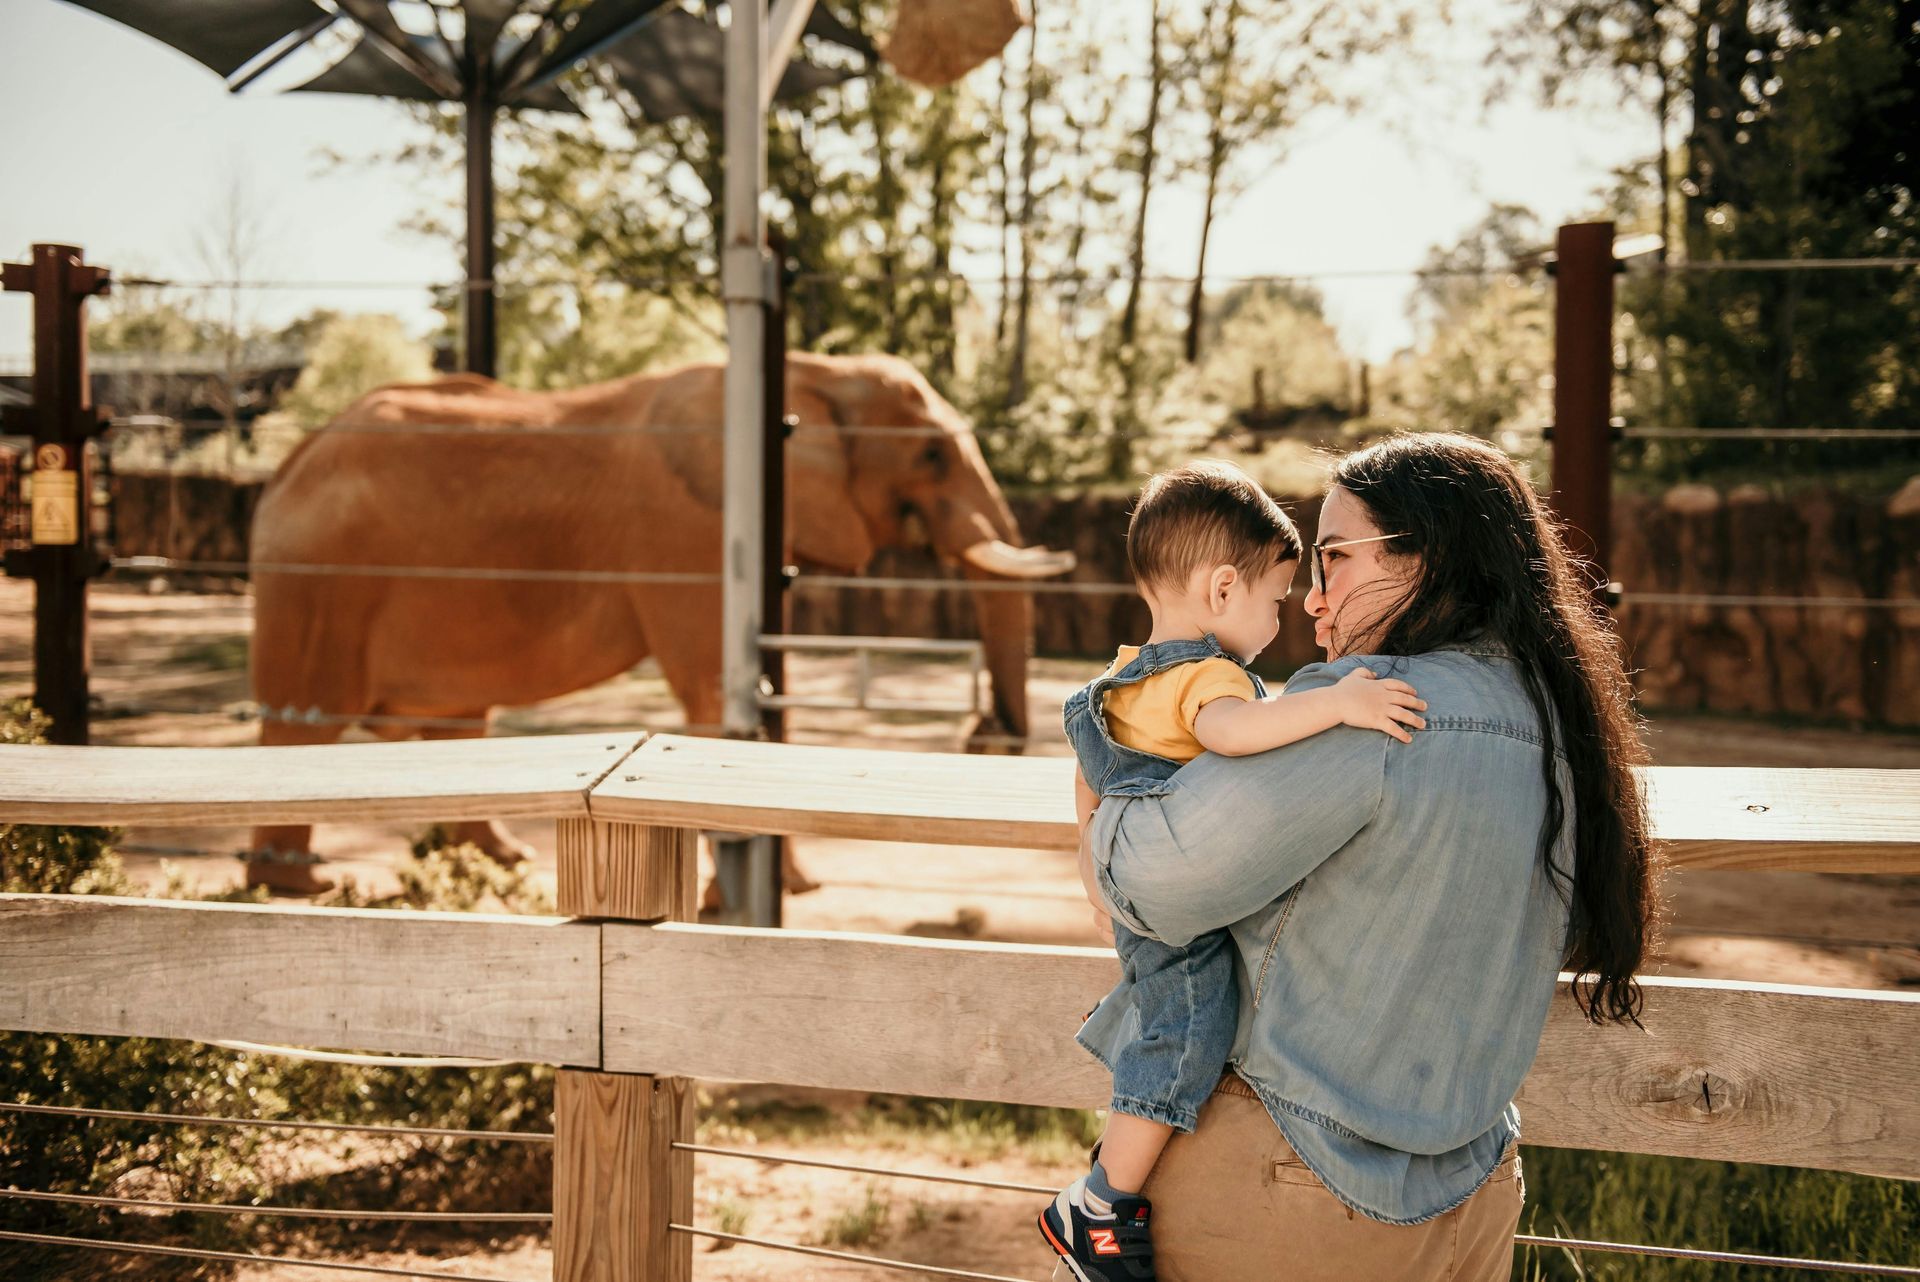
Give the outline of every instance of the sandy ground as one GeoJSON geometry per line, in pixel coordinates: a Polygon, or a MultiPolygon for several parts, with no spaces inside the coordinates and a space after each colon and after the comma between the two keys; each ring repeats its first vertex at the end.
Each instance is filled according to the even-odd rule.
{"type": "MultiPolygon", "coordinates": [[[[1694,872],[1671,878],[1672,924],[1660,968],[1665,973],[1850,987],[1893,988],[1920,983],[1920,878],[1694,872]]],[[[801,863],[823,888],[787,901],[784,920],[796,928],[958,936],[1035,943],[1094,944],[1070,857],[1059,853],[807,839],[796,844],[801,863]]],[[[856,1250],[1025,1278],[1048,1275],[1031,1230],[1033,1197],[702,1158],[699,1223],[814,1244],[850,1235],[832,1226],[850,1214],[856,1250]],[[862,1238],[861,1220],[880,1223],[862,1238]]],[[[256,725],[218,711],[245,703],[246,597],[148,592],[134,585],[100,585],[93,592],[94,693],[105,710],[94,722],[95,743],[232,745],[253,742],[256,725]]],[[[1653,720],[1650,745],[1661,764],[1920,768],[1920,736],[1776,725],[1730,718],[1664,715],[1653,720]]],[[[651,664],[625,676],[545,704],[498,714],[497,732],[517,733],[679,725],[680,712],[651,664]]],[[[814,1156],[1053,1185],[1071,1174],[1071,1155],[983,1151],[976,1145],[914,1147],[848,1130],[798,1145],[814,1156]]],[[[244,829],[135,829],[125,835],[129,871],[152,886],[172,875],[210,891],[237,882],[244,829]]],[[[905,749],[959,750],[958,718],[796,712],[791,737],[802,742],[884,744],[905,749]]],[[[514,1279],[548,1277],[551,1259],[543,1234],[507,1239],[465,1239],[455,1254],[399,1250],[362,1257],[372,1263],[514,1279]]],[[[338,823],[316,829],[315,846],[335,872],[373,893],[391,893],[412,829],[338,823]]],[[[707,1280],[869,1277],[871,1269],[743,1247],[716,1249],[697,1244],[695,1277],[707,1280]]],[[[30,690],[31,586],[0,580],[0,695],[30,690]]],[[[1059,702],[1096,669],[1090,661],[1040,660],[1029,689],[1039,753],[1066,753],[1056,725],[1059,702]]],[[[879,665],[875,693],[917,698],[967,698],[965,667],[904,660],[879,665]]],[[[790,668],[796,689],[827,694],[851,690],[851,661],[800,656],[790,668]]],[[[552,886],[554,833],[552,822],[520,822],[510,828],[539,851],[533,875],[552,886]]],[[[244,1266],[235,1276],[254,1282],[317,1276],[310,1271],[244,1266]]]]}

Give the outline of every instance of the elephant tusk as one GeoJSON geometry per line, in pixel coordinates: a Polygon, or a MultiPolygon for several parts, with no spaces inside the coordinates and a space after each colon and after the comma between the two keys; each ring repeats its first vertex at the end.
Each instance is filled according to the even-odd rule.
{"type": "Polygon", "coordinates": [[[962,558],[970,565],[985,572],[1007,578],[1038,579],[1051,577],[1071,571],[1077,562],[1074,552],[1042,548],[1019,548],[997,539],[974,543],[961,551],[962,558]]]}

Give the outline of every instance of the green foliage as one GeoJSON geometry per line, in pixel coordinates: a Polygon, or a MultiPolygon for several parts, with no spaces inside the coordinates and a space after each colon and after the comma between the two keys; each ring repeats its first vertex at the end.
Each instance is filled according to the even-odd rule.
{"type": "MultiPolygon", "coordinates": [[[[1910,428],[1920,408],[1920,282],[1911,270],[1750,270],[1742,262],[1908,258],[1920,252],[1920,154],[1910,143],[1920,128],[1920,29],[1903,0],[1790,0],[1776,5],[1644,4],[1634,0],[1533,0],[1526,20],[1514,28],[1503,56],[1554,96],[1582,79],[1609,79],[1648,105],[1649,146],[1658,155],[1609,199],[1624,224],[1665,235],[1668,264],[1682,270],[1625,279],[1620,290],[1621,411],[1636,425],[1706,429],[1910,428]]],[[[1910,454],[1911,442],[1716,441],[1711,436],[1688,442],[1627,442],[1621,456],[1653,476],[1698,477],[1765,464],[1777,475],[1819,468],[1870,470],[1910,454]]]]}
{"type": "MultiPolygon", "coordinates": [[[[1636,1155],[1527,1147],[1522,1155],[1527,1198],[1521,1231],[1543,1235],[1912,1266],[1920,1263],[1920,1189],[1909,1182],[1819,1171],[1636,1155]]],[[[1588,1253],[1574,1258],[1560,1251],[1526,1247],[1516,1255],[1515,1282],[1604,1279],[1610,1282],[1769,1282],[1784,1275],[1775,1269],[1588,1253]]]]}
{"type": "Polygon", "coordinates": [[[432,376],[431,354],[426,345],[408,337],[399,319],[385,314],[331,317],[319,329],[308,355],[308,361],[282,403],[282,410],[306,427],[319,427],[365,393],[386,383],[424,380],[432,376]]]}
{"type": "MultiPolygon", "coordinates": [[[[474,1069],[395,1069],[330,1064],[180,1041],[0,1032],[0,1100],[128,1111],[494,1130],[549,1129],[554,1069],[543,1065],[507,1065],[474,1069]]],[[[256,1129],[187,1126],[0,1112],[0,1186],[190,1201],[250,1202],[268,1197],[290,1204],[336,1204],[327,1187],[286,1187],[282,1176],[290,1148],[256,1129]]],[[[544,1204],[545,1158],[468,1141],[373,1142],[383,1146],[369,1187],[354,1190],[357,1204],[441,1206],[454,1193],[504,1209],[533,1209],[544,1204]]],[[[0,889],[7,892],[138,894],[112,850],[115,830],[0,825],[0,889]]],[[[490,898],[507,910],[551,911],[551,905],[523,874],[503,871],[470,846],[451,847],[430,832],[394,906],[446,910],[470,909],[490,898]]],[[[255,1222],[233,1216],[186,1216],[120,1221],[116,1237],[162,1237],[225,1249],[246,1248],[255,1222]]],[[[96,1235],[101,1227],[97,1211],[0,1199],[0,1228],[96,1235]]],[[[48,723],[24,701],[0,705],[0,743],[37,743],[48,723]]],[[[32,1276],[44,1251],[0,1245],[0,1275],[32,1276]]],[[[351,1161],[352,1144],[335,1145],[336,1158],[351,1161]]]]}
{"type": "MultiPolygon", "coordinates": [[[[116,829],[19,825],[0,825],[0,893],[78,893],[133,894],[118,857],[111,848],[119,835],[116,829]]],[[[0,702],[0,744],[41,744],[51,721],[25,698],[0,702]]]]}

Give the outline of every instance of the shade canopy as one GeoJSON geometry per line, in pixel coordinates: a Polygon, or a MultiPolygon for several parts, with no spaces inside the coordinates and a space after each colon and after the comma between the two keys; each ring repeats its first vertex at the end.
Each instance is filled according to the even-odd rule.
{"type": "MultiPolygon", "coordinates": [[[[357,95],[466,105],[467,269],[462,296],[467,370],[492,375],[496,362],[492,149],[494,116],[500,108],[583,114],[561,84],[566,73],[591,61],[627,93],[645,117],[658,121],[691,115],[722,117],[725,107],[727,36],[710,13],[696,15],[667,0],[426,0],[401,6],[414,23],[405,27],[387,0],[201,0],[66,0],[156,38],[211,68],[236,93],[340,23],[355,36],[344,55],[293,91],[357,95]]],[[[787,57],[774,98],[802,97],[857,72],[787,57]]],[[[816,1],[808,10],[804,31],[874,60],[873,47],[816,1]]]]}
{"type": "MultiPolygon", "coordinates": [[[[358,38],[338,61],[293,91],[367,95],[419,101],[487,102],[494,106],[578,113],[579,109],[558,83],[565,72],[597,59],[653,120],[691,114],[719,115],[723,105],[725,37],[717,23],[660,0],[595,0],[571,7],[523,0],[447,0],[410,10],[435,16],[435,31],[405,29],[386,0],[336,0],[327,8],[311,0],[66,0],[159,39],[220,74],[236,91],[340,22],[358,28],[358,38]]],[[[778,86],[777,97],[803,96],[856,73],[794,59],[778,86]]],[[[870,43],[816,3],[806,25],[807,33],[872,58],[870,43]]]]}

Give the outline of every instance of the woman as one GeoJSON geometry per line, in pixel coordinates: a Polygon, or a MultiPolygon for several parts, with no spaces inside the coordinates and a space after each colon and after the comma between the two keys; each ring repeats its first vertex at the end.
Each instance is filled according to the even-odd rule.
{"type": "Polygon", "coordinates": [[[1289,691],[1327,686],[1360,665],[1409,681],[1427,703],[1427,725],[1407,746],[1366,730],[1338,729],[1255,758],[1202,757],[1180,770],[1168,795],[1106,800],[1088,828],[1097,879],[1115,919],[1173,945],[1225,926],[1238,950],[1239,1026],[1228,1073],[1191,1134],[1173,1139],[1147,1187],[1160,1282],[1505,1280],[1521,1203],[1514,1095],[1531,1064],[1562,965],[1577,975],[1572,997],[1593,1022],[1637,1022],[1641,996],[1633,976],[1647,948],[1655,904],[1644,803],[1632,767],[1642,754],[1614,636],[1592,608],[1576,564],[1526,480],[1503,453],[1465,436],[1417,435],[1392,439],[1342,460],[1322,510],[1306,606],[1329,660],[1296,673],[1289,691]]]}

